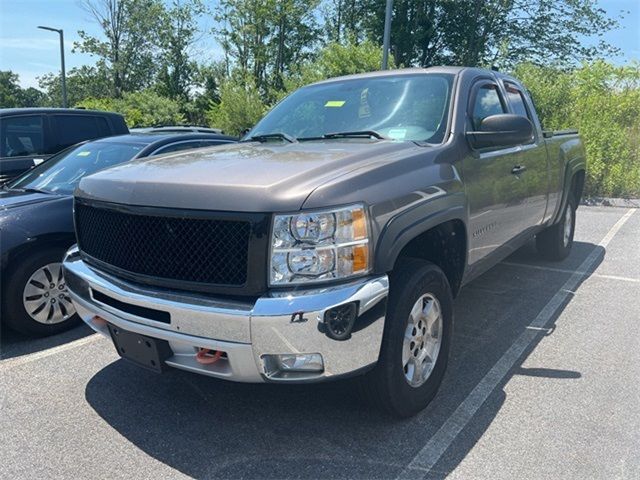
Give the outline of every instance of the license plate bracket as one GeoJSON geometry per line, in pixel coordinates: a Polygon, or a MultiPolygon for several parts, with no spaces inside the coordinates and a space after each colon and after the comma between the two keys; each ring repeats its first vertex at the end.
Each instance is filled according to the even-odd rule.
{"type": "Polygon", "coordinates": [[[165,360],[173,355],[168,342],[150,337],[123,329],[108,323],[109,332],[117,352],[121,357],[132,362],[141,367],[160,373],[166,369],[165,360]]]}

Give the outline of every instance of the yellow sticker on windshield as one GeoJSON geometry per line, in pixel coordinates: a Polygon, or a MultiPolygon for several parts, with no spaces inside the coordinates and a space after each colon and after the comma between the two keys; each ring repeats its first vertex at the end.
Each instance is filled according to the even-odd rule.
{"type": "Polygon", "coordinates": [[[82,151],[77,154],[77,156],[82,157],[88,156],[92,153],[89,151],[82,151]]]}
{"type": "Polygon", "coordinates": [[[345,101],[327,101],[324,106],[327,107],[341,107],[347,102],[345,101]]]}

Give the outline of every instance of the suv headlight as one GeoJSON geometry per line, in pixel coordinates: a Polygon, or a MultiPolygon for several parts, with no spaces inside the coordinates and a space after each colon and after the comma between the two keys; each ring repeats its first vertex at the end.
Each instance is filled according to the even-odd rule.
{"type": "Polygon", "coordinates": [[[368,221],[365,207],[359,204],[341,208],[322,211],[311,211],[288,215],[275,215],[271,243],[270,284],[274,286],[319,282],[334,279],[343,279],[364,274],[370,270],[369,259],[369,242],[368,221]]]}

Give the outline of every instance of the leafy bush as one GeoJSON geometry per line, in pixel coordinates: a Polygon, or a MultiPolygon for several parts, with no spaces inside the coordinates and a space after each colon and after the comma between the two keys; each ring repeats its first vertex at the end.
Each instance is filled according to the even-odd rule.
{"type": "Polygon", "coordinates": [[[266,111],[267,107],[263,102],[255,83],[249,75],[235,75],[221,85],[219,103],[211,102],[207,115],[209,125],[216,128],[220,128],[228,134],[233,135],[240,135],[245,129],[253,127],[266,111]]]}
{"type": "Polygon", "coordinates": [[[600,60],[590,64],[584,64],[572,71],[524,64],[518,66],[514,73],[530,90],[544,129],[578,128],[587,151],[587,174],[586,195],[640,197],[640,63],[632,63],[626,66],[615,66],[600,60]]]}
{"type": "Polygon", "coordinates": [[[147,90],[139,92],[125,93],[122,98],[118,99],[114,98],[87,98],[76,105],[82,107],[89,109],[103,110],[121,113],[125,118],[126,123],[130,128],[137,127],[164,125],[172,125],[184,123],[185,119],[181,111],[179,103],[168,98],[160,96],[151,90],[147,90]]]}

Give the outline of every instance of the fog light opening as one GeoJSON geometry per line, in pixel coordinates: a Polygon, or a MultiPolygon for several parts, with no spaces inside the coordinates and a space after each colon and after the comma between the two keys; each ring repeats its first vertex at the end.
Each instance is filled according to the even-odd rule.
{"type": "Polygon", "coordinates": [[[326,311],[324,316],[325,330],[326,334],[331,338],[337,340],[345,340],[350,338],[357,315],[357,302],[346,303],[332,308],[326,311]]]}
{"type": "Polygon", "coordinates": [[[297,354],[286,354],[262,355],[266,374],[272,376],[280,374],[295,373],[322,373],[324,370],[324,365],[322,355],[318,353],[301,353],[297,354]]]}

